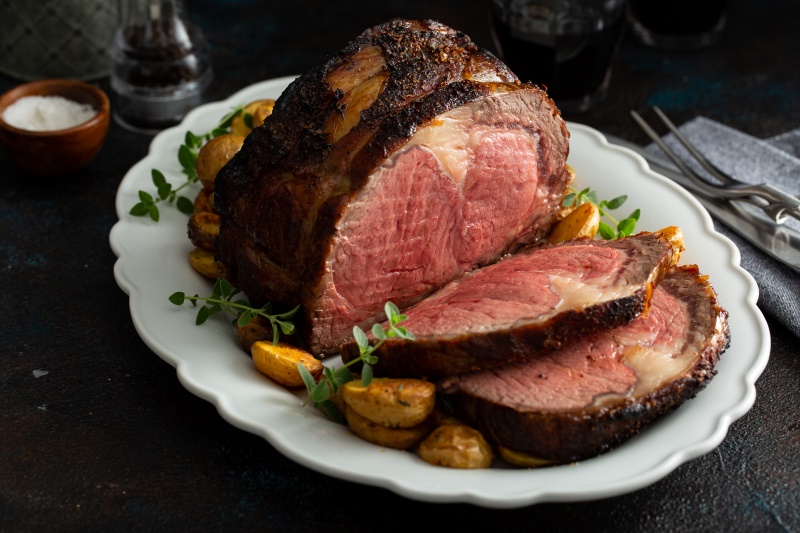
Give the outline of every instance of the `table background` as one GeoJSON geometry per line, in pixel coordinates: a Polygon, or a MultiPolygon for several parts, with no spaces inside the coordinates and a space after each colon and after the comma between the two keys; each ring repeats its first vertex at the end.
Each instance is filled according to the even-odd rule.
{"type": "MultiPolygon", "coordinates": [[[[682,466],[661,481],[631,494],[587,502],[549,503],[502,511],[461,504],[430,504],[407,499],[386,490],[338,480],[310,470],[283,457],[264,440],[227,424],[210,404],[183,389],[173,368],[144,346],[131,323],[126,295],[116,286],[108,234],[116,219],[113,199],[126,170],[146,154],[152,136],[127,131],[112,123],[104,149],[81,175],[54,182],[30,179],[1,154],[0,221],[0,385],[0,531],[297,531],[397,529],[423,523],[421,515],[447,517],[437,522],[456,529],[631,531],[800,531],[800,357],[797,338],[767,316],[773,341],[770,362],[757,384],[757,400],[750,412],[734,424],[719,448],[682,466]]],[[[695,53],[659,52],[626,39],[614,64],[609,97],[603,105],[587,113],[564,117],[641,144],[646,140],[627,113],[658,105],[679,124],[700,114],[761,138],[800,127],[800,3],[789,0],[732,0],[726,33],[718,46],[695,53]]],[[[280,3],[251,0],[192,0],[188,5],[191,18],[205,31],[211,46],[215,77],[207,99],[219,100],[256,81],[304,72],[368,27],[392,17],[433,18],[465,32],[491,51],[487,1],[300,1],[280,3]]],[[[0,92],[21,82],[0,76],[0,92]]],[[[94,80],[109,93],[108,79],[94,80]]]]}

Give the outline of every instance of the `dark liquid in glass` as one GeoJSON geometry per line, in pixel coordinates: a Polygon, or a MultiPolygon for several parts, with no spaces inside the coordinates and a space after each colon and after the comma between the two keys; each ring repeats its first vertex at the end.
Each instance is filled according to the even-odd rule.
{"type": "Polygon", "coordinates": [[[729,0],[629,0],[629,8],[631,17],[644,27],[655,33],[670,35],[689,35],[702,34],[714,30],[721,22],[729,0]]]}
{"type": "Polygon", "coordinates": [[[521,80],[546,86],[549,95],[555,102],[578,99],[595,92],[605,84],[610,71],[610,66],[622,33],[623,17],[619,17],[586,36],[566,33],[549,37],[553,44],[537,44],[535,37],[529,38],[503,21],[496,11],[491,13],[493,33],[499,56],[521,80]]]}

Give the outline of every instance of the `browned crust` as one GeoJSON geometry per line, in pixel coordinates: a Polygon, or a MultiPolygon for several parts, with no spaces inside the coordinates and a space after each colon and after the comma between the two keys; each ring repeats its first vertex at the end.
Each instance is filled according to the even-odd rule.
{"type": "Polygon", "coordinates": [[[303,304],[306,314],[300,331],[306,331],[317,296],[315,289],[325,270],[325,261],[332,249],[335,226],[352,197],[360,190],[373,170],[419,127],[441,113],[488,94],[494,84],[521,84],[514,74],[490,53],[477,47],[466,35],[433,21],[412,21],[396,19],[367,30],[325,62],[291,83],[277,100],[272,114],[246,138],[243,147],[219,173],[215,182],[215,207],[222,217],[215,256],[222,267],[224,276],[257,306],[269,301],[290,305],[303,304]],[[334,90],[325,79],[330,72],[349,61],[357,51],[371,45],[381,48],[389,75],[377,100],[361,113],[361,122],[334,145],[324,128],[333,114],[341,113],[342,91],[334,90]]]}
{"type": "Polygon", "coordinates": [[[458,414],[477,426],[489,440],[506,448],[560,464],[583,460],[608,452],[630,439],[655,420],[674,410],[701,391],[715,375],[717,361],[730,344],[730,331],[727,319],[728,312],[719,306],[714,291],[704,278],[698,275],[697,267],[693,265],[677,269],[695,277],[696,282],[703,285],[705,293],[710,300],[711,322],[719,326],[707,332],[707,338],[697,356],[696,362],[687,372],[660,388],[640,398],[628,398],[612,406],[600,409],[583,409],[555,412],[519,412],[512,408],[483,400],[461,392],[448,396],[448,402],[458,414]]]}
{"type": "MultiPolygon", "coordinates": [[[[641,286],[630,296],[602,303],[582,309],[565,311],[544,322],[519,326],[485,333],[454,336],[446,338],[419,338],[413,341],[394,338],[387,339],[374,353],[379,357],[374,369],[377,375],[392,377],[422,377],[435,378],[492,368],[533,358],[561,347],[573,339],[597,331],[627,324],[645,311],[649,304],[653,289],[669,270],[674,249],[666,239],[652,232],[631,237],[651,239],[663,246],[663,253],[639,281],[641,286]]],[[[347,362],[359,358],[359,346],[353,341],[340,346],[342,361],[347,362]]],[[[536,248],[569,247],[576,242],[557,245],[543,245],[536,248]]],[[[603,242],[599,245],[620,246],[624,241],[603,242]]]]}

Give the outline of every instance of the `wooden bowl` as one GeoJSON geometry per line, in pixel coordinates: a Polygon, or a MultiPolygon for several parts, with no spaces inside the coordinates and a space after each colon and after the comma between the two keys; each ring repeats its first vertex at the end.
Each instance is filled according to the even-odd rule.
{"type": "Polygon", "coordinates": [[[0,139],[6,148],[11,160],[29,174],[44,178],[62,177],[76,173],[91,161],[101,149],[109,127],[110,111],[109,99],[105,92],[93,85],[82,81],[66,79],[51,79],[25,83],[10,90],[0,96],[0,139]],[[36,131],[21,129],[8,124],[2,118],[6,108],[20,98],[28,96],[59,96],[83,104],[90,104],[97,112],[96,116],[81,124],[65,129],[46,131],[36,131]]]}

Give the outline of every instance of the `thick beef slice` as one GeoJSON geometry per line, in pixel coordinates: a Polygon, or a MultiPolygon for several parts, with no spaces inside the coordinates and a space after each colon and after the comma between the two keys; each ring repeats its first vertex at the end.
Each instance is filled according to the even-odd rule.
{"type": "Polygon", "coordinates": [[[444,379],[438,385],[458,414],[482,431],[495,445],[556,464],[582,460],[608,451],[629,439],[654,420],[679,406],[703,388],[715,373],[715,365],[730,341],[726,311],[719,306],[714,291],[695,266],[674,267],[655,290],[648,312],[627,325],[580,338],[561,349],[526,362],[444,379]]]}
{"type": "MultiPolygon", "coordinates": [[[[438,377],[484,369],[539,356],[582,334],[627,323],[646,310],[653,289],[672,263],[674,251],[671,242],[658,233],[642,233],[635,236],[612,241],[580,240],[557,245],[534,246],[463,276],[404,312],[409,318],[402,324],[417,337],[414,341],[395,338],[387,340],[376,352],[379,360],[374,369],[378,375],[408,377],[438,377]]],[[[359,351],[355,341],[350,341],[341,347],[342,359],[349,361],[358,357],[359,351]]]]}

